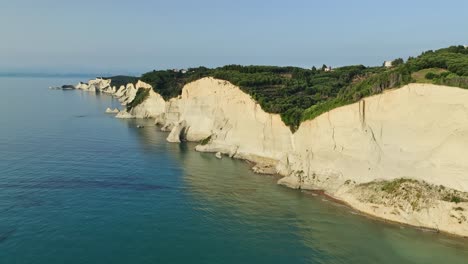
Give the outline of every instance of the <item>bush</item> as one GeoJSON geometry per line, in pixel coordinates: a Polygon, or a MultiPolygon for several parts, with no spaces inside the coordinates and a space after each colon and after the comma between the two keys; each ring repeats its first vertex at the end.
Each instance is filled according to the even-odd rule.
{"type": "Polygon", "coordinates": [[[440,76],[432,72],[428,72],[425,76],[426,79],[431,80],[432,80],[439,77],[440,76]]]}
{"type": "Polygon", "coordinates": [[[386,192],[388,193],[392,193],[398,190],[399,190],[401,185],[407,182],[411,182],[413,183],[417,182],[416,180],[401,178],[400,179],[396,179],[392,181],[386,181],[382,187],[381,190],[386,192]]]}
{"type": "Polygon", "coordinates": [[[139,88],[134,99],[128,104],[127,105],[127,111],[128,111],[140,104],[149,96],[150,89],[140,88],[139,88]]]}
{"type": "Polygon", "coordinates": [[[450,200],[450,202],[455,203],[460,203],[462,200],[459,196],[453,195],[450,200]]]}
{"type": "Polygon", "coordinates": [[[208,144],[211,140],[212,135],[211,137],[211,135],[209,136],[208,137],[204,139],[199,142],[200,145],[204,145],[208,144]]]}
{"type": "Polygon", "coordinates": [[[116,86],[117,90],[120,89],[121,86],[124,86],[130,83],[136,84],[137,83],[139,78],[137,77],[129,76],[120,75],[116,76],[108,77],[103,77],[103,79],[110,79],[111,81],[111,86],[116,86]]]}

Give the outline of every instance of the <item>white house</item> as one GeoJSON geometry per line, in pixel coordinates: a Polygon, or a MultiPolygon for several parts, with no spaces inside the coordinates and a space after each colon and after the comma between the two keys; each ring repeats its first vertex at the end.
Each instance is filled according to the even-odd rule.
{"type": "Polygon", "coordinates": [[[384,67],[388,68],[392,67],[392,61],[384,61],[384,67]]]}

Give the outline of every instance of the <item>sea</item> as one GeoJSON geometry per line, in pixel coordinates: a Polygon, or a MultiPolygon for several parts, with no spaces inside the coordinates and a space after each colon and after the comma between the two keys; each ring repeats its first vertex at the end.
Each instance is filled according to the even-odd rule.
{"type": "Polygon", "coordinates": [[[28,264],[129,263],[133,264],[150,263],[353,263],[359,264],[374,263],[442,263],[447,264],[468,263],[468,240],[410,227],[387,223],[362,215],[352,209],[314,193],[290,189],[276,184],[278,177],[253,174],[247,162],[228,158],[218,159],[212,154],[195,152],[195,143],[174,144],[166,142],[167,133],[159,130],[151,120],[120,120],[104,112],[107,107],[122,107],[117,100],[108,95],[75,90],[48,90],[49,86],[77,83],[86,79],[68,78],[54,78],[0,77],[0,264],[28,264]]]}

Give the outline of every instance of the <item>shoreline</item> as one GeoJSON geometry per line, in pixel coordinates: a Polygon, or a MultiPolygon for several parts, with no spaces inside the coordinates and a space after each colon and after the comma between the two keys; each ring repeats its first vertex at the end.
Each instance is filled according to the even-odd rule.
{"type": "MultiPolygon", "coordinates": [[[[308,194],[314,195],[318,197],[324,197],[329,201],[336,204],[344,206],[349,209],[351,209],[355,212],[360,216],[367,218],[367,219],[395,226],[410,228],[423,232],[430,232],[435,234],[439,234],[454,238],[464,239],[468,239],[468,236],[448,232],[438,229],[430,227],[414,225],[408,223],[397,221],[371,214],[361,210],[344,200],[334,196],[328,193],[322,189],[310,189],[292,188],[288,186],[283,184],[278,184],[283,187],[308,194]]],[[[258,175],[269,176],[273,177],[278,180],[282,179],[284,176],[277,173],[273,174],[256,172],[253,168],[259,164],[250,160],[239,158],[231,157],[224,155],[223,159],[224,158],[236,159],[245,162],[246,164],[252,172],[258,175]]],[[[211,152],[199,151],[194,148],[192,149],[196,152],[203,153],[208,153],[212,154],[217,152],[211,152]]],[[[195,144],[198,142],[188,141],[183,142],[178,143],[188,143],[195,144]]],[[[162,127],[157,125],[155,126],[160,128],[162,127]]],[[[171,144],[175,142],[167,142],[171,144]]],[[[160,131],[163,132],[168,132],[166,131],[160,131]]]]}
{"type": "MultiPolygon", "coordinates": [[[[381,144],[369,122],[366,112],[374,111],[372,101],[377,99],[379,112],[381,97],[407,96],[404,91],[408,90],[420,97],[419,87],[426,89],[424,85],[415,85],[390,91],[364,99],[366,104],[357,103],[353,105],[343,106],[321,115],[313,120],[304,122],[293,135],[284,125],[278,115],[266,113],[246,94],[231,84],[211,78],[205,78],[186,85],[183,89],[182,96],[166,101],[147,84],[140,81],[136,84],[129,84],[118,89],[110,86],[110,80],[95,79],[88,84],[79,83],[78,89],[103,92],[117,98],[124,106],[131,102],[139,89],[149,89],[149,96],[144,101],[130,109],[120,111],[116,116],[122,118],[145,118],[152,119],[162,131],[170,131],[166,140],[175,143],[183,141],[198,143],[194,149],[199,152],[221,153],[225,156],[246,161],[254,173],[272,175],[279,179],[277,183],[290,188],[313,192],[337,203],[348,207],[371,219],[462,238],[468,237],[463,207],[454,217],[458,222],[451,218],[454,205],[436,200],[432,201],[437,211],[425,205],[425,201],[420,202],[423,209],[442,217],[437,223],[430,220],[427,216],[408,207],[408,201],[401,201],[394,205],[400,207],[397,214],[390,212],[385,200],[379,205],[370,200],[366,202],[366,194],[378,195],[389,194],[371,190],[366,184],[380,178],[370,175],[371,180],[348,178],[333,171],[328,171],[326,161],[317,160],[315,150],[310,158],[307,147],[300,145],[301,138],[308,138],[318,132],[310,129],[312,124],[323,122],[333,124],[329,113],[340,114],[360,106],[356,110],[357,116],[347,117],[340,125],[345,125],[356,118],[363,131],[364,143],[369,145],[370,162],[381,144]],[[236,133],[256,135],[256,128],[261,138],[235,137],[236,133]],[[221,123],[215,126],[219,109],[223,109],[221,123]],[[299,144],[299,148],[290,145],[289,140],[294,144],[299,144]],[[325,171],[321,172],[317,167],[325,167],[325,171]],[[369,136],[372,142],[365,143],[369,136]],[[215,124],[206,126],[208,121],[215,124]],[[239,116],[239,111],[246,114],[239,116]],[[445,228],[437,228],[440,224],[445,228]],[[266,143],[265,138],[271,140],[266,143]],[[254,150],[261,149],[260,153],[254,150]],[[241,108],[236,108],[238,103],[241,108]]],[[[333,132],[332,138],[326,137],[314,143],[332,147],[331,153],[340,153],[343,149],[337,149],[338,140],[334,126],[332,130],[324,130],[324,135],[333,132]]],[[[347,137],[351,132],[345,130],[343,136],[347,137]]],[[[395,181],[399,178],[393,177],[395,181]]]]}

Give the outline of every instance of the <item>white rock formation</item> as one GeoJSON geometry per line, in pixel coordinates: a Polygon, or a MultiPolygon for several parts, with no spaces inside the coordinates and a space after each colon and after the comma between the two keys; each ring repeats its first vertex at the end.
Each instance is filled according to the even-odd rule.
{"type": "Polygon", "coordinates": [[[307,174],[346,180],[351,179],[359,183],[367,182],[377,179],[391,179],[405,177],[421,180],[438,185],[442,185],[462,191],[468,191],[468,164],[464,156],[468,151],[468,91],[456,88],[422,84],[410,84],[410,85],[362,100],[358,103],[335,109],[312,120],[304,122],[294,135],[294,152],[289,154],[287,158],[295,161],[289,167],[289,171],[303,171],[307,174]]]}
{"type": "Polygon", "coordinates": [[[87,83],[83,83],[81,82],[76,85],[75,88],[87,91],[93,91],[91,92],[99,91],[101,92],[112,93],[114,88],[110,87],[111,81],[110,79],[95,78],[97,79],[91,80],[87,83]]]}
{"type": "Polygon", "coordinates": [[[112,109],[111,108],[107,108],[105,111],[105,113],[119,113],[120,112],[119,109],[116,108],[112,109]]]}
{"type": "Polygon", "coordinates": [[[211,136],[211,140],[208,144],[196,146],[198,151],[221,152],[235,157],[263,163],[274,163],[292,150],[292,135],[288,127],[284,125],[279,115],[265,113],[259,105],[237,87],[228,82],[209,78],[204,78],[185,86],[178,102],[178,115],[171,113],[173,117],[178,116],[179,121],[186,121],[186,140],[191,141],[199,141],[211,136]]]}
{"type": "Polygon", "coordinates": [[[156,118],[165,113],[166,105],[166,104],[162,96],[154,92],[152,88],[148,88],[146,89],[150,89],[148,98],[140,104],[135,107],[132,108],[129,113],[135,117],[138,118],[156,118]]]}
{"type": "Polygon", "coordinates": [[[168,137],[167,136],[167,141],[169,142],[178,143],[184,140],[186,140],[187,128],[187,122],[183,120],[176,124],[175,124],[168,137]]]}
{"type": "MultiPolygon", "coordinates": [[[[156,93],[151,90],[150,95],[145,101],[128,112],[122,111],[116,116],[123,117],[153,118],[165,130],[171,131],[167,139],[171,142],[190,141],[204,141],[195,150],[224,154],[255,162],[254,171],[261,173],[279,173],[285,177],[278,182],[293,188],[320,189],[362,211],[379,217],[402,223],[433,228],[460,235],[468,236],[468,222],[459,220],[467,217],[468,203],[463,202],[456,205],[463,210],[453,211],[454,203],[440,201],[422,211],[404,211],[395,213],[393,208],[362,201],[355,186],[379,180],[392,180],[400,178],[410,178],[436,185],[441,185],[463,192],[468,192],[468,106],[468,91],[456,88],[426,84],[413,84],[364,99],[357,103],[335,109],[309,121],[303,122],[296,133],[292,133],[277,114],[266,113],[250,96],[228,82],[211,78],[204,78],[184,86],[182,95],[166,102],[156,93]]],[[[132,101],[139,88],[152,88],[147,84],[140,82],[134,86],[130,84],[114,93],[125,104],[132,101]]]]}
{"type": "Polygon", "coordinates": [[[132,115],[125,110],[120,111],[115,117],[117,118],[124,119],[132,119],[136,117],[132,115]]]}

